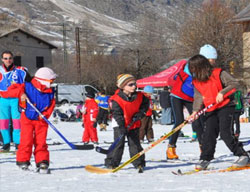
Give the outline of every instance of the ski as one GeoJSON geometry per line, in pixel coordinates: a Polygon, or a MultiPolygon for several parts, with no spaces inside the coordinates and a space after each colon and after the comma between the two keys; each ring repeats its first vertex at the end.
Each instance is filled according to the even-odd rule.
{"type": "Polygon", "coordinates": [[[196,169],[183,172],[179,169],[178,168],[177,172],[173,171],[171,172],[175,175],[183,176],[184,175],[189,175],[199,173],[205,174],[218,173],[229,172],[238,171],[250,169],[250,166],[238,167],[233,167],[232,166],[222,169],[213,169],[209,168],[211,169],[201,170],[196,170],[196,169]]]}
{"type": "Polygon", "coordinates": [[[16,151],[0,151],[0,154],[7,154],[16,155],[16,151]]]}

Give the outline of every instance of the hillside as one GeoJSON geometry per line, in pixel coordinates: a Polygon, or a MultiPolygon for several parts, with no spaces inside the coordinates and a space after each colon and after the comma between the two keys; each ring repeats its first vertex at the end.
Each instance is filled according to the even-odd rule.
{"type": "Polygon", "coordinates": [[[74,44],[75,27],[80,26],[83,32],[89,33],[91,32],[95,33],[96,39],[98,44],[109,43],[118,46],[124,46],[133,39],[129,36],[137,31],[138,18],[142,17],[146,14],[150,14],[155,15],[155,20],[159,17],[164,17],[168,20],[170,20],[178,25],[184,21],[186,13],[191,11],[194,7],[200,6],[203,0],[118,0],[36,0],[9,0],[9,1],[0,1],[0,13],[4,13],[18,21],[21,26],[37,35],[38,35],[59,47],[62,46],[62,24],[65,23],[67,36],[68,47],[74,49],[74,44]]]}

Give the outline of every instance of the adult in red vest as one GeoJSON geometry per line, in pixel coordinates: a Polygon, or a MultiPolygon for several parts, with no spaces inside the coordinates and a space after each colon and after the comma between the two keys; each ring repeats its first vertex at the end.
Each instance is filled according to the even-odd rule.
{"type": "MultiPolygon", "coordinates": [[[[118,167],[121,161],[125,143],[125,136],[127,136],[128,143],[130,155],[131,157],[143,150],[140,143],[139,136],[139,128],[141,124],[140,119],[144,117],[148,109],[149,105],[149,100],[140,92],[136,92],[136,80],[133,75],[127,74],[122,74],[117,77],[117,87],[119,88],[111,98],[111,112],[113,116],[112,119],[112,126],[114,129],[114,138],[115,140],[122,135],[121,139],[119,141],[114,150],[108,154],[105,160],[105,165],[109,168],[113,168],[118,167]]],[[[145,164],[145,157],[144,155],[139,158],[133,162],[134,167],[139,169],[139,171],[142,171],[145,164]]]]}
{"type": "MultiPolygon", "coordinates": [[[[171,90],[171,98],[170,96],[171,105],[173,112],[174,121],[174,125],[173,129],[180,125],[184,120],[184,112],[183,114],[184,106],[188,111],[190,115],[192,113],[193,95],[194,94],[193,90],[192,77],[189,71],[188,63],[185,63],[180,71],[174,78],[175,82],[171,90]]],[[[177,141],[180,131],[178,131],[170,137],[167,152],[167,159],[177,159],[179,158],[177,154],[176,153],[176,145],[177,141]]],[[[195,121],[192,125],[193,131],[194,131],[198,130],[201,125],[200,125],[199,121],[195,121]]]]}
{"type": "Polygon", "coordinates": [[[221,138],[225,143],[229,149],[235,156],[239,156],[239,159],[235,162],[234,162],[233,166],[238,167],[247,166],[245,165],[250,164],[248,153],[243,149],[242,145],[233,135],[231,127],[232,127],[233,117],[235,106],[234,102],[228,98],[223,99],[223,95],[234,88],[237,88],[239,85],[237,81],[231,75],[219,68],[214,68],[204,56],[200,55],[196,55],[189,59],[189,68],[191,73],[193,77],[194,91],[195,91],[194,97],[193,110],[194,110],[193,115],[200,109],[202,105],[208,106],[209,104],[218,103],[208,110],[207,110],[204,130],[201,149],[202,149],[199,162],[195,167],[200,170],[206,169],[210,162],[214,157],[215,150],[216,144],[216,140],[220,132],[221,138]]]}

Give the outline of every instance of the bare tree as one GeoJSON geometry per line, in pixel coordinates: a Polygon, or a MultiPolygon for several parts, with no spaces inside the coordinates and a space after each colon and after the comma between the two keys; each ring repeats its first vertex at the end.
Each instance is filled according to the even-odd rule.
{"type": "Polygon", "coordinates": [[[199,49],[202,45],[207,44],[211,44],[217,49],[219,56],[217,63],[219,66],[229,71],[230,67],[230,62],[234,62],[235,68],[234,75],[241,76],[242,72],[242,27],[229,22],[230,20],[235,14],[234,10],[217,0],[212,1],[208,1],[204,3],[202,8],[196,11],[185,23],[182,27],[180,34],[180,40],[178,45],[179,53],[179,57],[189,57],[199,53],[199,49]]]}

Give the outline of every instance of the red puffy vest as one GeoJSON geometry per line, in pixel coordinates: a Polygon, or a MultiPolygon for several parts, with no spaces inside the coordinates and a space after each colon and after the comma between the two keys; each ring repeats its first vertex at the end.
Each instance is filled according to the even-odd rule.
{"type": "MultiPolygon", "coordinates": [[[[143,94],[141,92],[137,92],[137,96],[135,100],[133,101],[132,102],[123,100],[120,96],[116,94],[112,96],[112,100],[116,101],[122,109],[123,111],[125,121],[125,125],[126,127],[131,123],[133,115],[138,112],[143,99],[143,94]]],[[[139,120],[135,122],[130,126],[129,130],[137,128],[141,126],[141,121],[139,120]]]]}
{"type": "MultiPolygon", "coordinates": [[[[211,104],[215,104],[216,102],[216,97],[219,92],[223,89],[222,84],[220,78],[220,74],[222,70],[221,68],[215,68],[212,73],[208,81],[204,82],[200,82],[196,80],[193,80],[193,83],[195,87],[200,93],[203,97],[203,102],[206,107],[211,104]]],[[[220,108],[224,106],[230,102],[230,100],[231,99],[227,98],[220,103],[214,106],[207,110],[209,112],[214,110],[218,108],[220,108]]]]}

